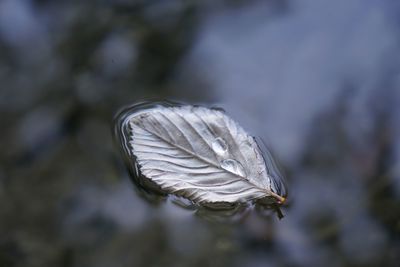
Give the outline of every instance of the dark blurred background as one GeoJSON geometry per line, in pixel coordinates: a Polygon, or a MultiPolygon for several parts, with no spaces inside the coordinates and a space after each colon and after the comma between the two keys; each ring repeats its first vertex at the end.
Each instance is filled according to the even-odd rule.
{"type": "Polygon", "coordinates": [[[101,0],[93,1],[0,0],[0,266],[77,266],[251,266],[400,266],[400,2],[395,0],[339,0],[199,1],[101,0]],[[112,118],[120,107],[147,99],[165,99],[220,106],[252,133],[265,139],[281,164],[288,180],[290,200],[283,220],[251,214],[234,224],[210,222],[168,202],[154,206],[140,198],[134,188],[111,137],[112,118]]]}

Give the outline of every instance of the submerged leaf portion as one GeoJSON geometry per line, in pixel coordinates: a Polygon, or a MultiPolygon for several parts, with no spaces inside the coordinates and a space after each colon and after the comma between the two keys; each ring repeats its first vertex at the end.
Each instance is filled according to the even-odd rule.
{"type": "Polygon", "coordinates": [[[235,122],[226,115],[223,111],[196,106],[163,106],[159,105],[125,115],[125,131],[127,135],[123,140],[130,156],[135,158],[136,170],[144,179],[148,179],[157,185],[163,192],[183,197],[200,204],[214,204],[225,203],[232,204],[243,203],[253,200],[268,198],[272,199],[276,203],[284,202],[284,188],[280,177],[272,177],[279,173],[275,170],[269,170],[267,166],[276,166],[272,163],[267,164],[272,158],[265,158],[254,138],[247,133],[235,122]]]}

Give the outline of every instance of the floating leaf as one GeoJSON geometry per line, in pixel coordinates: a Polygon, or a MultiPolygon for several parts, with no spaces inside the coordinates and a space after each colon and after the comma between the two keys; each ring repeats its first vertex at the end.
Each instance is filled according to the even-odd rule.
{"type": "Polygon", "coordinates": [[[264,154],[255,139],[246,132],[234,121],[225,114],[222,110],[198,106],[182,105],[166,105],[156,104],[136,106],[123,112],[118,121],[119,140],[128,159],[128,163],[133,170],[136,182],[145,189],[167,194],[173,194],[190,200],[197,204],[210,207],[227,207],[252,201],[258,201],[281,204],[285,201],[285,188],[271,156],[267,150],[264,154]]]}

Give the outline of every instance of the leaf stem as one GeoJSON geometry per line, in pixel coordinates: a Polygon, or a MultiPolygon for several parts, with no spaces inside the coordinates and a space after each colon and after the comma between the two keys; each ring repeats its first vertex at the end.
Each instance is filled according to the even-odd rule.
{"type": "Polygon", "coordinates": [[[278,204],[284,204],[286,200],[286,198],[279,195],[271,191],[269,192],[271,196],[278,200],[278,204]]]}

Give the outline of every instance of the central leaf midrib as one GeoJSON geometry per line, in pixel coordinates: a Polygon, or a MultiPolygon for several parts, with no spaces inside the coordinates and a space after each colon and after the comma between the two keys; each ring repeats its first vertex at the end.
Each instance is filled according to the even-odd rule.
{"type": "MultiPolygon", "coordinates": [[[[198,155],[191,151],[185,148],[178,144],[172,142],[166,139],[162,136],[150,130],[140,126],[136,124],[139,127],[162,140],[170,145],[175,147],[198,159],[203,161],[217,168],[226,172],[234,175],[241,178],[247,178],[225,169],[220,166],[220,165],[213,162],[199,155],[198,155]]],[[[248,181],[247,179],[244,180],[248,181]]]]}

